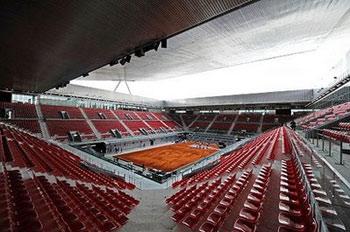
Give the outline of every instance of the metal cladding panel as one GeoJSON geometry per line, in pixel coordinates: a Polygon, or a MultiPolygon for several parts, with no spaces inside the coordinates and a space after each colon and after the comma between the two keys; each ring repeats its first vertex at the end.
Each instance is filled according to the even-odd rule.
{"type": "Polygon", "coordinates": [[[192,107],[211,106],[256,105],[262,104],[271,105],[278,103],[286,104],[301,103],[305,104],[310,102],[314,96],[314,90],[296,90],[260,93],[244,94],[211,97],[182,99],[170,101],[165,101],[139,96],[120,93],[99,89],[70,84],[66,88],[58,89],[52,89],[46,92],[46,94],[65,96],[78,97],[111,101],[117,101],[123,103],[129,103],[143,105],[146,107],[167,108],[181,108],[192,107]]]}
{"type": "Polygon", "coordinates": [[[150,52],[144,57],[132,59],[131,63],[123,67],[119,66],[105,67],[95,71],[88,77],[80,80],[116,80],[120,79],[135,80],[149,80],[162,79],[187,75],[269,59],[315,51],[327,40],[350,35],[350,0],[261,0],[247,6],[231,12],[176,36],[168,40],[168,48],[150,52]]]}
{"type": "Polygon", "coordinates": [[[169,37],[231,10],[251,2],[253,0],[220,0],[216,1],[208,0],[111,0],[98,1],[88,0],[62,1],[2,1],[0,5],[0,26],[1,30],[0,43],[0,72],[0,89],[8,89],[38,91],[44,91],[110,63],[114,59],[122,55],[126,55],[135,48],[151,41],[169,37]]]}
{"type": "Polygon", "coordinates": [[[313,98],[313,90],[294,90],[290,91],[285,91],[271,92],[261,93],[245,94],[225,96],[210,97],[200,98],[194,98],[182,99],[171,101],[166,101],[165,104],[166,107],[185,107],[208,106],[213,106],[236,105],[253,105],[264,104],[287,103],[309,103],[313,98]]]}
{"type": "Polygon", "coordinates": [[[46,94],[77,97],[93,99],[111,101],[117,101],[123,103],[128,103],[142,105],[149,107],[156,107],[158,108],[163,107],[163,101],[155,99],[140,96],[121,93],[110,91],[77,85],[69,84],[67,87],[59,89],[52,89],[46,92],[46,94]]]}

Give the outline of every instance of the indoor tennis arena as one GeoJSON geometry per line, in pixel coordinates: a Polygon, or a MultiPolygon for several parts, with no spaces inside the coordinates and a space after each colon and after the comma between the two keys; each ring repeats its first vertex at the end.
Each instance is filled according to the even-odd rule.
{"type": "Polygon", "coordinates": [[[79,231],[166,232],[350,232],[350,37],[350,1],[346,0],[146,0],[128,0],[22,1],[1,1],[0,11],[0,232],[75,232],[79,231]]]}

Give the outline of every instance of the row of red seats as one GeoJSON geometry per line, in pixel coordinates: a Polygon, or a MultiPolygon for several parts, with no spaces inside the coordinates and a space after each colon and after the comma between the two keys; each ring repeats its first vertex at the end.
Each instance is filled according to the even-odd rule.
{"type": "Polygon", "coordinates": [[[95,108],[83,108],[83,110],[88,118],[91,119],[104,119],[103,117],[107,117],[105,119],[116,119],[115,115],[113,114],[111,110],[107,109],[95,108]]]}
{"type": "Polygon", "coordinates": [[[19,170],[9,171],[5,169],[3,173],[0,173],[0,212],[1,216],[0,223],[0,230],[3,231],[103,231],[111,231],[121,227],[128,220],[127,216],[130,212],[139,202],[133,198],[120,191],[104,190],[96,187],[89,189],[85,186],[78,184],[74,187],[64,182],[51,183],[43,176],[36,177],[34,174],[33,179],[23,180],[19,170]]]}
{"type": "MultiPolygon", "coordinates": [[[[286,115],[270,115],[268,114],[264,115],[256,113],[249,114],[246,113],[242,114],[218,114],[215,120],[208,130],[214,132],[218,131],[223,133],[228,132],[232,124],[237,117],[237,121],[233,130],[235,132],[239,132],[244,130],[251,133],[256,133],[260,126],[261,117],[263,117],[262,128],[263,132],[280,126],[283,123],[290,121],[293,117],[286,115]]],[[[202,130],[206,129],[215,116],[215,114],[201,114],[195,122],[192,122],[196,119],[197,115],[183,115],[184,121],[187,126],[191,125],[191,128],[198,128],[202,130]]],[[[177,122],[182,122],[179,118],[177,122]]]]}
{"type": "Polygon", "coordinates": [[[162,132],[160,129],[164,129],[162,130],[166,131],[170,130],[160,121],[147,121],[147,124],[157,132],[157,131],[162,132]]]}
{"type": "Polygon", "coordinates": [[[197,127],[203,130],[205,130],[208,126],[210,123],[209,121],[198,121],[198,120],[194,122],[190,127],[191,128],[197,128],[197,127]]]}
{"type": "Polygon", "coordinates": [[[140,117],[142,120],[151,121],[172,121],[165,113],[159,112],[134,111],[120,110],[114,110],[95,108],[82,108],[89,119],[101,119],[100,113],[101,114],[102,113],[106,118],[107,119],[119,119],[124,121],[125,120],[140,120],[140,117]],[[116,114],[117,118],[115,117],[116,114]]]}
{"type": "Polygon", "coordinates": [[[113,110],[113,111],[117,116],[119,119],[124,121],[129,120],[140,120],[140,118],[136,115],[134,111],[122,110],[113,110]]]}
{"type": "Polygon", "coordinates": [[[182,224],[183,224],[192,229],[202,220],[208,220],[214,223],[214,228],[215,226],[219,227],[220,217],[224,217],[225,212],[228,211],[228,206],[225,201],[222,201],[224,195],[232,185],[235,179],[235,174],[229,176],[226,180],[215,187],[208,191],[204,191],[203,197],[197,199],[199,200],[193,206],[189,207],[188,213],[183,217],[182,224]],[[211,206],[216,206],[214,210],[210,213],[211,206]],[[225,206],[218,203],[219,202],[223,202],[226,204],[225,206]],[[206,218],[205,215],[209,213],[211,214],[206,218]],[[222,210],[219,213],[218,210],[222,210]]]}
{"type": "Polygon", "coordinates": [[[70,229],[74,231],[111,231],[119,228],[127,222],[127,215],[130,211],[137,203],[133,204],[124,200],[119,193],[112,195],[100,189],[98,192],[96,188],[92,190],[83,185],[77,184],[77,187],[74,187],[65,182],[59,181],[55,184],[49,183],[45,177],[42,176],[37,178],[32,183],[33,187],[39,188],[56,209],[70,229]]]}
{"type": "Polygon", "coordinates": [[[282,135],[282,142],[283,140],[282,144],[283,148],[282,146],[282,152],[286,154],[292,154],[292,147],[291,143],[290,136],[288,133],[288,129],[285,127],[283,127],[281,131],[282,135]]]}
{"type": "Polygon", "coordinates": [[[90,135],[94,136],[93,131],[85,120],[47,120],[46,122],[49,132],[52,137],[68,137],[68,132],[71,131],[75,131],[79,132],[82,136],[89,135],[90,135]]]}
{"type": "Polygon", "coordinates": [[[165,121],[172,121],[171,117],[169,117],[166,113],[160,112],[152,112],[152,113],[158,120],[165,121]]]}
{"type": "Polygon", "coordinates": [[[339,122],[339,127],[346,130],[350,130],[350,123],[342,122],[340,124],[339,122]]]}
{"type": "MultiPolygon", "coordinates": [[[[256,152],[256,154],[251,161],[252,164],[255,165],[259,164],[266,153],[267,151],[267,158],[270,159],[271,159],[270,154],[273,153],[275,145],[277,145],[273,142],[272,142],[272,147],[268,140],[266,140],[262,145],[261,149],[256,152]]],[[[274,140],[276,141],[278,137],[278,133],[276,133],[275,137],[273,139],[274,142],[274,140]]]]}
{"type": "Polygon", "coordinates": [[[62,117],[60,112],[63,111],[67,112],[69,114],[69,118],[72,119],[84,119],[84,118],[79,108],[77,107],[69,106],[65,106],[47,105],[40,105],[42,114],[43,114],[44,118],[51,119],[61,119],[62,117]]]}
{"type": "Polygon", "coordinates": [[[293,116],[287,115],[281,115],[265,114],[263,117],[263,124],[271,124],[280,125],[290,121],[293,119],[294,115],[293,116]]]}
{"type": "Polygon", "coordinates": [[[210,122],[214,119],[215,115],[216,114],[201,114],[197,120],[198,121],[203,121],[210,122]]]}
{"type": "Polygon", "coordinates": [[[163,121],[163,123],[164,123],[170,128],[174,130],[181,130],[182,127],[177,123],[174,121],[163,121]]]}
{"type": "Polygon", "coordinates": [[[215,180],[211,183],[206,182],[197,188],[196,185],[180,191],[167,199],[166,201],[174,212],[172,219],[178,223],[180,223],[188,227],[192,230],[198,230],[204,232],[217,231],[230,213],[231,209],[234,204],[235,200],[239,195],[241,191],[245,188],[252,173],[252,170],[247,170],[242,173],[239,179],[235,182],[235,174],[229,175],[222,183],[220,178],[215,180]]]}
{"type": "MultiPolygon", "coordinates": [[[[230,213],[232,207],[235,203],[235,201],[240,194],[247,185],[252,174],[252,170],[248,170],[243,172],[239,179],[234,183],[230,181],[228,186],[224,188],[223,194],[219,195],[218,199],[214,203],[202,206],[202,208],[210,208],[209,212],[204,212],[209,216],[203,215],[206,216],[204,221],[199,228],[199,232],[208,232],[217,231],[230,213]],[[213,204],[214,208],[211,207],[213,204]]],[[[206,201],[203,202],[206,203],[206,201]]]]}
{"type": "Polygon", "coordinates": [[[343,131],[339,131],[330,129],[323,129],[322,131],[323,135],[327,136],[339,141],[349,143],[350,141],[350,136],[347,132],[343,131]]]}
{"type": "Polygon", "coordinates": [[[2,162],[12,162],[13,166],[30,168],[37,172],[48,173],[57,176],[63,176],[69,178],[111,187],[128,188],[132,189],[136,186],[125,182],[121,179],[112,178],[102,174],[94,172],[86,168],[82,167],[80,159],[74,155],[56,146],[29,135],[23,132],[18,131],[12,128],[8,128],[3,125],[0,129],[3,139],[1,140],[0,155],[2,162]]]}
{"type": "Polygon", "coordinates": [[[0,228],[1,231],[70,231],[68,225],[62,222],[60,217],[56,216],[47,203],[45,197],[40,195],[40,193],[37,188],[28,188],[28,181],[24,182],[20,173],[18,170],[8,171],[5,169],[3,173],[0,173],[0,213],[1,211],[0,228]]]}
{"type": "Polygon", "coordinates": [[[282,160],[281,165],[280,195],[279,196],[280,200],[279,207],[280,212],[278,218],[280,225],[279,231],[291,231],[289,230],[298,231],[317,231],[317,225],[313,217],[311,208],[306,190],[306,187],[302,180],[302,175],[300,170],[293,159],[288,161],[282,160]]]}
{"type": "Polygon", "coordinates": [[[171,118],[171,120],[176,122],[180,125],[182,125],[182,123],[181,119],[180,114],[172,113],[170,113],[167,115],[170,120],[171,118]]]}
{"type": "MultiPolygon", "coordinates": [[[[88,135],[90,135],[94,138],[95,137],[92,130],[88,124],[85,120],[47,120],[46,122],[51,136],[62,137],[67,137],[68,131],[78,131],[83,138],[88,135]]],[[[106,134],[110,135],[110,129],[118,129],[121,134],[125,136],[129,135],[125,127],[117,120],[110,120],[92,120],[92,122],[98,131],[102,134],[106,134]]],[[[139,129],[143,128],[151,133],[152,129],[146,125],[143,121],[125,121],[126,126],[136,134],[140,134],[139,129]]],[[[164,128],[164,131],[169,130],[168,128],[159,121],[148,121],[149,125],[155,130],[161,132],[160,128],[164,128]]]]}
{"type": "Polygon", "coordinates": [[[271,148],[268,153],[267,155],[267,159],[269,160],[273,160],[275,159],[278,152],[277,153],[279,142],[281,128],[279,128],[275,130],[276,132],[275,136],[273,137],[271,142],[272,144],[271,148]]]}
{"type": "Polygon", "coordinates": [[[0,109],[10,109],[12,112],[12,118],[38,118],[35,107],[36,106],[32,104],[20,103],[14,103],[4,102],[0,102],[0,109]]]}
{"type": "Polygon", "coordinates": [[[244,131],[252,133],[257,133],[258,127],[259,129],[260,124],[254,123],[244,123],[237,122],[234,126],[233,131],[237,132],[242,131],[244,131]]]}
{"type": "Polygon", "coordinates": [[[350,102],[347,102],[342,104],[330,107],[316,111],[298,119],[296,121],[298,125],[305,129],[311,129],[317,127],[335,120],[349,114],[350,110],[350,102]]]}
{"type": "MultiPolygon", "coordinates": [[[[170,205],[176,204],[174,203],[177,202],[185,196],[189,194],[191,192],[197,188],[197,185],[193,185],[193,186],[186,188],[184,188],[177,192],[171,196],[167,198],[166,199],[166,203],[170,205]]],[[[207,184],[206,182],[205,184],[207,184]]]]}
{"type": "MultiPolygon", "coordinates": [[[[242,169],[246,167],[250,161],[254,158],[254,164],[259,164],[265,155],[266,157],[267,149],[272,146],[275,147],[277,142],[280,141],[276,138],[274,143],[269,143],[274,136],[278,136],[280,128],[272,131],[265,133],[261,135],[252,141],[246,144],[238,150],[231,153],[220,158],[219,163],[211,169],[200,172],[189,178],[185,178],[177,182],[173,183],[173,187],[181,186],[181,187],[192,184],[196,183],[216,177],[223,175],[225,173],[230,173],[238,168],[242,169]]],[[[269,155],[270,160],[275,157],[269,155]]],[[[272,152],[276,152],[272,147],[272,152]]]]}
{"type": "Polygon", "coordinates": [[[43,133],[41,131],[41,129],[38,120],[34,119],[16,119],[12,120],[5,120],[2,122],[9,124],[14,125],[12,126],[16,126],[19,128],[24,129],[32,133],[39,134],[43,133]]]}
{"type": "Polygon", "coordinates": [[[152,114],[152,113],[144,111],[135,111],[135,112],[142,120],[151,121],[157,120],[152,114]]]}
{"type": "Polygon", "coordinates": [[[118,121],[116,120],[91,120],[97,130],[102,134],[107,134],[111,135],[110,132],[111,129],[117,129],[121,134],[125,136],[129,135],[126,128],[118,121]]]}
{"type": "MultiPolygon", "coordinates": [[[[123,134],[127,135],[126,130],[119,122],[115,115],[121,120],[125,120],[131,130],[135,132],[136,135],[140,134],[139,129],[143,128],[149,132],[153,131],[139,119],[151,120],[155,130],[159,130],[160,124],[166,129],[169,129],[161,123],[151,112],[118,110],[99,109],[89,108],[83,108],[83,110],[89,119],[102,119],[106,120],[114,119],[115,121],[109,127],[107,122],[96,122],[98,129],[102,130],[103,137],[110,137],[109,130],[112,129],[119,129],[123,134]],[[127,122],[129,121],[137,121],[135,122],[127,122]]],[[[77,131],[81,134],[83,139],[94,139],[97,137],[93,134],[92,130],[85,120],[48,120],[46,121],[50,135],[60,140],[66,140],[68,139],[67,135],[69,131],[77,131]]],[[[68,106],[41,105],[41,110],[45,119],[61,119],[62,117],[60,112],[64,111],[68,113],[70,119],[84,119],[83,115],[78,107],[68,106]]],[[[35,125],[28,125],[28,123],[22,123],[18,122],[19,127],[29,128],[31,132],[40,133],[41,131],[38,123],[35,125]]],[[[168,120],[167,124],[172,128],[179,129],[178,125],[169,120],[164,113],[156,113],[163,119],[168,120]]],[[[34,105],[30,105],[35,110],[34,105]]],[[[12,104],[16,106],[21,104],[12,104]]]]}
{"type": "Polygon", "coordinates": [[[248,122],[252,123],[254,122],[259,123],[261,119],[262,115],[263,114],[257,113],[241,113],[243,114],[239,114],[239,116],[237,120],[237,122],[248,122]]]}
{"type": "Polygon", "coordinates": [[[208,192],[215,188],[221,183],[221,179],[219,179],[210,184],[207,182],[198,186],[198,188],[195,187],[192,191],[190,190],[186,193],[174,200],[174,201],[170,208],[174,213],[172,217],[171,218],[176,222],[180,222],[184,217],[186,215],[190,212],[190,210],[198,204],[198,202],[204,198],[208,192]]]}
{"type": "Polygon", "coordinates": [[[223,182],[211,189],[207,191],[204,191],[204,193],[198,200],[194,205],[188,207],[187,214],[183,217],[182,224],[192,229],[202,220],[205,219],[205,214],[207,214],[209,210],[213,206],[215,206],[220,199],[222,199],[223,196],[232,185],[235,179],[235,175],[231,175],[223,182]]]}
{"type": "Polygon", "coordinates": [[[219,122],[218,123],[217,121],[213,123],[209,129],[211,131],[218,131],[216,130],[221,131],[228,132],[228,131],[232,125],[232,121],[231,123],[219,122]]]}
{"type": "Polygon", "coordinates": [[[197,115],[193,114],[183,114],[181,115],[183,120],[187,126],[190,126],[191,122],[192,124],[193,122],[197,117],[197,115]]]}
{"type": "Polygon", "coordinates": [[[219,114],[216,119],[215,122],[226,122],[231,123],[236,119],[237,115],[238,114],[219,114]]]}
{"type": "Polygon", "coordinates": [[[243,207],[240,212],[238,218],[235,222],[233,231],[236,232],[256,231],[256,228],[262,209],[265,198],[271,172],[271,163],[263,165],[255,182],[245,202],[243,207]]]}
{"type": "Polygon", "coordinates": [[[279,116],[277,115],[269,114],[265,114],[263,117],[263,123],[268,123],[270,124],[277,123],[275,124],[279,123],[279,116]]]}
{"type": "Polygon", "coordinates": [[[142,133],[138,130],[142,128],[149,132],[152,132],[152,129],[146,125],[143,121],[137,121],[133,120],[135,121],[124,121],[125,125],[132,131],[135,133],[133,134],[139,134],[142,133]]]}

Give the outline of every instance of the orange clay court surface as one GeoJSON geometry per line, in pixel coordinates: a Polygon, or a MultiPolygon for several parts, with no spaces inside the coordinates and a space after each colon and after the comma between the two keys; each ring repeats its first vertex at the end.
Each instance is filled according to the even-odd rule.
{"type": "Polygon", "coordinates": [[[163,146],[146,150],[134,152],[122,155],[117,156],[118,158],[126,161],[130,161],[138,165],[156,169],[161,170],[167,172],[175,170],[181,167],[194,162],[202,158],[209,156],[218,150],[217,146],[211,144],[208,149],[201,149],[190,146],[196,144],[191,142],[187,142],[185,143],[181,143],[163,146]]]}

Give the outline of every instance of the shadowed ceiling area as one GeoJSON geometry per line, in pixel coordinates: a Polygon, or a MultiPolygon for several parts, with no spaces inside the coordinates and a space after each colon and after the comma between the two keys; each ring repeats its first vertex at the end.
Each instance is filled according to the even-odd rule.
{"type": "MultiPolygon", "coordinates": [[[[136,48],[152,42],[167,38],[221,15],[249,4],[253,0],[222,0],[218,1],[206,0],[142,0],[94,1],[79,0],[75,1],[10,1],[2,2],[0,6],[0,26],[2,31],[0,38],[0,52],[1,56],[0,69],[1,73],[0,80],[0,89],[42,92],[76,78],[84,74],[108,64],[113,60],[129,54],[136,48]]],[[[138,62],[129,67],[134,70],[138,62]]],[[[140,77],[136,73],[131,76],[140,77]]],[[[170,52],[175,48],[173,47],[168,51],[170,52]]],[[[151,77],[149,72],[146,77],[151,77]]]]}

